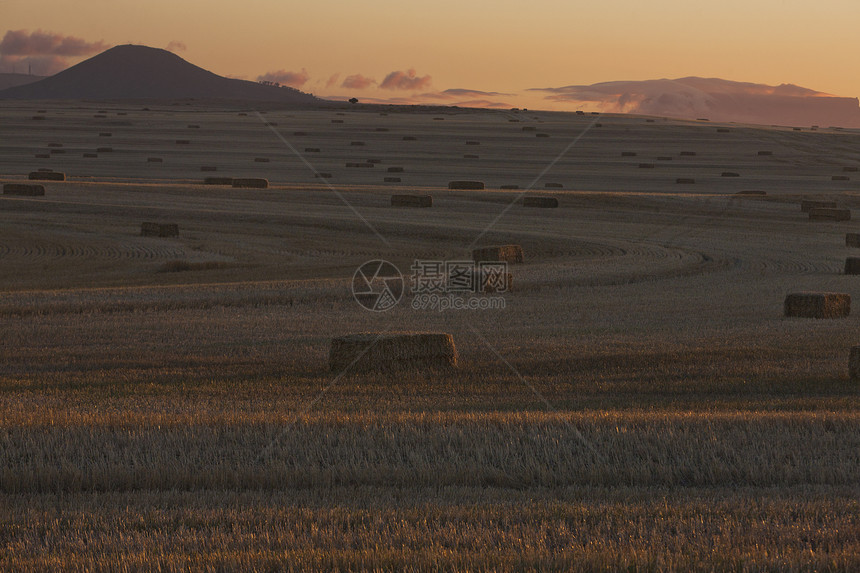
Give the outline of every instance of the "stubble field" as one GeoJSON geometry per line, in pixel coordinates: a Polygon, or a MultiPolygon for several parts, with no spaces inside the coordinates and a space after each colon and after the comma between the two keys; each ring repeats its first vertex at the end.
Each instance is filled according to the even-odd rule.
{"type": "Polygon", "coordinates": [[[846,208],[860,208],[860,134],[852,130],[741,126],[620,116],[426,109],[224,110],[208,105],[51,103],[2,105],[0,169],[3,182],[21,182],[39,168],[66,172],[65,182],[45,182],[45,197],[0,196],[0,563],[2,569],[470,570],[847,570],[860,567],[860,397],[848,374],[848,350],[859,343],[857,321],[783,318],[783,299],[789,291],[832,291],[860,295],[860,278],[843,274],[844,258],[860,254],[844,244],[857,222],[813,222],[800,209],[800,199],[834,200],[846,208]],[[367,312],[351,296],[352,273],[366,260],[388,259],[408,278],[414,260],[468,260],[471,247],[496,244],[522,244],[527,262],[512,266],[513,292],[503,293],[504,308],[465,310],[415,309],[410,292],[390,312],[367,312]],[[453,333],[461,359],[458,371],[378,375],[329,372],[327,357],[332,336],[360,332],[441,331],[453,333]],[[268,190],[202,185],[206,176],[269,178],[268,190]],[[391,208],[391,193],[432,194],[431,209],[391,208]],[[143,221],[177,223],[179,237],[140,237],[143,221]],[[535,195],[558,197],[558,209],[525,209],[519,194],[535,195]],[[484,191],[447,190],[447,182],[463,178],[485,181],[484,191]],[[346,167],[373,159],[373,168],[346,167]]]}

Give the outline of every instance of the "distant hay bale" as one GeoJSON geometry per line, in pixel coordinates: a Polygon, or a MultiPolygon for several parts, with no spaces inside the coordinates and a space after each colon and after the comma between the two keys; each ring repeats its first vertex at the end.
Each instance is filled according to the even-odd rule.
{"type": "Polygon", "coordinates": [[[232,188],[259,188],[263,189],[268,188],[269,183],[267,179],[263,178],[234,178],[232,182],[232,188]]]}
{"type": "Polygon", "coordinates": [[[50,154],[65,154],[67,150],[58,148],[53,148],[51,149],[50,150],[50,154]]]}
{"type": "Polygon", "coordinates": [[[28,176],[29,181],[30,180],[63,181],[65,181],[66,177],[65,173],[61,172],[50,171],[46,172],[42,171],[37,171],[35,172],[30,172],[28,176]]]}
{"type": "Polygon", "coordinates": [[[366,162],[360,163],[362,162],[349,162],[344,165],[348,168],[372,168],[376,165],[375,164],[366,162]]]}
{"type": "Polygon", "coordinates": [[[319,148],[308,147],[304,149],[305,152],[310,153],[317,153],[321,152],[320,148],[319,148]]]}
{"type": "Polygon", "coordinates": [[[32,116],[31,120],[42,121],[46,119],[46,117],[45,116],[35,115],[37,116],[32,116]]]}
{"type": "Polygon", "coordinates": [[[481,190],[485,188],[485,184],[481,181],[457,180],[455,181],[449,181],[448,185],[448,189],[471,190],[481,190]]]}
{"type": "Polygon", "coordinates": [[[54,142],[47,144],[47,147],[52,148],[62,148],[64,145],[65,144],[54,142]]]}
{"type": "Polygon", "coordinates": [[[382,127],[379,127],[375,128],[376,133],[377,132],[388,132],[389,130],[389,128],[382,127]]]}
{"type": "Polygon", "coordinates": [[[656,121],[653,119],[646,119],[645,121],[648,123],[653,123],[656,121]]]}
{"type": "Polygon", "coordinates": [[[638,154],[636,152],[624,151],[620,153],[622,157],[634,157],[638,154]]]}
{"type": "Polygon", "coordinates": [[[833,175],[831,178],[832,181],[849,181],[850,177],[842,175],[833,175]]]}
{"type": "Polygon", "coordinates": [[[217,166],[201,166],[200,169],[201,172],[213,172],[217,171],[217,166]]]}
{"type": "Polygon", "coordinates": [[[204,185],[228,185],[232,186],[233,182],[233,177],[206,177],[204,180],[204,185]]]}
{"type": "Polygon", "coordinates": [[[254,162],[261,163],[266,163],[270,162],[269,158],[261,157],[256,157],[254,160],[254,162]]]}
{"type": "Polygon", "coordinates": [[[438,121],[443,121],[446,119],[442,117],[434,117],[433,120],[438,121]]]}
{"type": "Polygon", "coordinates": [[[548,208],[556,208],[560,205],[558,199],[554,197],[523,197],[523,207],[548,208]]]}
{"type": "Polygon", "coordinates": [[[377,164],[381,163],[382,160],[380,159],[367,159],[366,162],[369,163],[373,164],[377,164]]]}
{"type": "Polygon", "coordinates": [[[756,190],[745,190],[741,191],[737,191],[734,195],[739,196],[765,196],[768,194],[764,191],[756,190]]]}
{"type": "Polygon", "coordinates": [[[113,148],[109,147],[100,147],[95,151],[98,153],[109,153],[113,152],[113,148]]]}
{"type": "Polygon", "coordinates": [[[845,268],[844,273],[847,275],[860,275],[860,257],[846,257],[845,268]]]}
{"type": "Polygon", "coordinates": [[[95,114],[94,113],[93,118],[102,119],[107,117],[106,115],[102,114],[95,114]]]}
{"type": "Polygon", "coordinates": [[[188,145],[190,144],[190,140],[184,139],[178,139],[174,142],[178,145],[188,145]]]}
{"type": "Polygon", "coordinates": [[[127,116],[127,112],[117,112],[117,116],[127,116]]]}
{"type": "Polygon", "coordinates": [[[536,137],[539,138],[549,138],[550,136],[549,134],[545,133],[536,133],[536,137]]]}
{"type": "Polygon", "coordinates": [[[860,248],[860,233],[846,233],[845,243],[848,248],[849,247],[860,248]]]}
{"type": "Polygon", "coordinates": [[[638,167],[641,168],[648,168],[652,169],[655,168],[655,164],[651,163],[639,163],[638,167]]]}
{"type": "Polygon", "coordinates": [[[237,116],[243,117],[247,117],[248,114],[243,112],[241,112],[237,114],[239,115],[237,116]]]}
{"type": "Polygon", "coordinates": [[[533,132],[537,130],[536,126],[523,126],[522,129],[523,132],[533,132]]]}
{"type": "Polygon", "coordinates": [[[399,183],[401,182],[401,178],[399,177],[384,177],[384,182],[389,183],[399,183]]]}
{"type": "Polygon", "coordinates": [[[416,137],[412,136],[403,136],[402,140],[405,141],[416,141],[417,139],[416,137]]]}
{"type": "Polygon", "coordinates": [[[322,173],[317,173],[313,176],[316,178],[320,178],[327,179],[332,178],[332,174],[331,173],[327,173],[321,172],[322,173]]]}
{"type": "Polygon", "coordinates": [[[391,207],[408,207],[427,208],[432,207],[432,196],[428,195],[391,195],[391,207]]]}
{"type": "Polygon", "coordinates": [[[555,182],[546,182],[545,184],[545,188],[563,188],[563,184],[555,182]]]}
{"type": "Polygon", "coordinates": [[[731,130],[727,128],[718,128],[716,131],[719,133],[729,133],[731,130]]]}
{"type": "Polygon", "coordinates": [[[709,119],[707,118],[697,118],[697,121],[709,122],[709,119]]]}
{"type": "Polygon", "coordinates": [[[480,141],[479,141],[470,140],[465,142],[466,145],[470,145],[475,146],[480,145],[480,141]]]}
{"type": "Polygon", "coordinates": [[[404,172],[404,168],[403,167],[395,166],[390,166],[392,167],[388,167],[387,172],[394,173],[400,173],[404,172]]]}
{"type": "Polygon", "coordinates": [[[838,206],[837,201],[810,200],[801,200],[801,211],[807,213],[813,209],[822,208],[837,208],[838,206]]]}
{"type": "Polygon", "coordinates": [[[51,157],[50,154],[35,154],[35,158],[44,159],[50,158],[51,157]]]}
{"type": "Polygon", "coordinates": [[[110,132],[102,132],[98,134],[101,137],[112,137],[112,133],[110,132]]]}
{"type": "Polygon", "coordinates": [[[200,127],[200,125],[194,124],[188,124],[187,127],[189,129],[199,129],[200,127]]]}
{"type": "Polygon", "coordinates": [[[333,338],[331,342],[329,354],[329,367],[332,372],[343,373],[382,373],[386,372],[438,370],[449,371],[457,368],[458,356],[452,335],[444,333],[408,333],[387,334],[365,333],[354,334],[333,338]]]}
{"type": "Polygon", "coordinates": [[[7,183],[3,185],[3,195],[28,196],[45,196],[45,189],[43,185],[35,184],[7,183]]]}
{"type": "Polygon", "coordinates": [[[842,172],[856,172],[858,171],[858,167],[854,166],[844,166],[842,170],[844,171],[842,172]]]}
{"type": "Polygon", "coordinates": [[[657,159],[659,161],[669,161],[673,160],[673,157],[669,156],[658,156],[657,159]]]}
{"type": "Polygon", "coordinates": [[[594,127],[598,128],[602,127],[603,124],[601,123],[596,123],[595,122],[594,127]]]}
{"type": "Polygon", "coordinates": [[[40,168],[36,171],[41,172],[51,172],[54,171],[50,168],[40,168]]]}
{"type": "Polygon", "coordinates": [[[303,131],[296,131],[292,134],[295,136],[306,136],[307,134],[307,132],[303,131]]]}
{"type": "Polygon", "coordinates": [[[83,157],[86,158],[97,158],[99,154],[95,153],[83,153],[83,157]]]}
{"type": "Polygon", "coordinates": [[[577,115],[585,115],[585,112],[582,110],[576,110],[575,113],[577,115]]]}
{"type": "Polygon", "coordinates": [[[849,358],[849,378],[853,381],[860,381],[860,346],[855,346],[851,348],[849,358]]]}
{"type": "Polygon", "coordinates": [[[676,184],[695,184],[695,179],[693,178],[677,178],[676,180],[676,184]]]}
{"type": "Polygon", "coordinates": [[[524,254],[521,245],[503,245],[501,246],[494,246],[479,248],[472,251],[473,260],[476,262],[505,262],[515,264],[519,264],[524,263],[524,254]]]}
{"type": "Polygon", "coordinates": [[[344,123],[344,121],[340,119],[332,119],[331,122],[333,124],[340,124],[344,123]]]}
{"type": "Polygon", "coordinates": [[[48,113],[47,112],[47,110],[37,110],[37,113],[42,114],[48,113]]]}
{"type": "Polygon", "coordinates": [[[766,150],[761,150],[757,152],[758,157],[759,156],[772,156],[774,152],[766,150]]]}
{"type": "Polygon", "coordinates": [[[834,222],[847,221],[851,220],[851,212],[849,209],[819,208],[809,210],[808,215],[810,221],[832,221],[834,222]]]}
{"type": "Polygon", "coordinates": [[[735,172],[722,172],[721,177],[739,177],[740,175],[739,173],[735,172]]]}
{"type": "Polygon", "coordinates": [[[519,189],[519,185],[506,184],[508,185],[502,185],[498,188],[505,190],[514,190],[519,189]]]}
{"type": "Polygon", "coordinates": [[[802,131],[802,129],[798,127],[794,127],[793,130],[794,131],[802,131]]]}
{"type": "Polygon", "coordinates": [[[465,154],[464,153],[463,158],[468,159],[478,159],[479,157],[479,155],[475,154],[465,154]]]}
{"type": "Polygon", "coordinates": [[[521,120],[515,119],[508,119],[509,122],[513,123],[517,123],[521,120]]]}
{"type": "Polygon", "coordinates": [[[691,151],[681,151],[680,154],[680,156],[696,156],[697,154],[697,152],[691,151]]]}
{"type": "Polygon", "coordinates": [[[841,318],[849,316],[851,299],[850,294],[826,292],[801,292],[788,294],[784,302],[784,316],[791,317],[826,319],[841,318]]]}
{"type": "Polygon", "coordinates": [[[178,236],[179,233],[178,224],[170,223],[163,223],[145,222],[141,224],[141,236],[168,237],[178,236]]]}
{"type": "Polygon", "coordinates": [[[158,157],[151,157],[147,158],[147,160],[148,163],[162,163],[163,161],[163,159],[158,157]]]}
{"type": "Polygon", "coordinates": [[[364,141],[351,141],[350,145],[353,146],[364,146],[366,145],[364,141]]]}

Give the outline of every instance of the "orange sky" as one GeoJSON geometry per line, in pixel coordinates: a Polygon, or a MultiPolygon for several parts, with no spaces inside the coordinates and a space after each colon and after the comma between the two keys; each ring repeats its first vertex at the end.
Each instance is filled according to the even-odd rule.
{"type": "Polygon", "coordinates": [[[317,0],[299,6],[279,0],[247,0],[238,3],[219,0],[150,0],[142,3],[123,0],[3,0],[0,4],[0,35],[9,30],[46,31],[109,44],[134,43],[160,47],[179,41],[188,48],[176,52],[189,61],[223,75],[255,79],[268,72],[306,72],[307,80],[300,88],[318,95],[369,98],[394,98],[455,88],[515,94],[490,98],[511,105],[564,109],[533,92],[523,95],[523,89],[609,81],[700,76],[770,84],[791,83],[842,96],[860,96],[860,78],[851,63],[860,46],[860,3],[853,0],[723,0],[719,2],[664,0],[603,0],[586,6],[563,0],[439,0],[419,5],[399,0],[367,0],[360,2],[317,0]],[[431,77],[418,89],[383,89],[378,86],[390,72],[414,69],[416,78],[431,77]],[[358,74],[377,81],[364,89],[340,88],[345,77],[358,74]]]}

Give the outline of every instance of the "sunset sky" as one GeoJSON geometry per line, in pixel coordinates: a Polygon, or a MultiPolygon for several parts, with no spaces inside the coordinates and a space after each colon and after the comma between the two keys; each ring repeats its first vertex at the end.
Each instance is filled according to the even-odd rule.
{"type": "Polygon", "coordinates": [[[29,54],[1,54],[0,71],[27,71],[23,64],[31,58],[34,74],[77,62],[111,45],[133,43],[171,49],[191,62],[222,75],[250,79],[279,78],[315,95],[408,100],[422,94],[441,103],[482,99],[502,105],[564,110],[566,104],[544,100],[545,93],[524,90],[611,81],[702,76],[774,85],[791,83],[839,96],[860,97],[860,78],[852,63],[860,49],[860,3],[855,0],[728,0],[703,2],[694,0],[605,0],[580,4],[566,0],[437,0],[420,4],[395,0],[284,2],[280,0],[149,0],[145,2],[120,0],[0,0],[0,34],[43,32],[85,41],[91,53],[29,54]],[[449,89],[479,90],[490,94],[438,93],[449,89]]]}

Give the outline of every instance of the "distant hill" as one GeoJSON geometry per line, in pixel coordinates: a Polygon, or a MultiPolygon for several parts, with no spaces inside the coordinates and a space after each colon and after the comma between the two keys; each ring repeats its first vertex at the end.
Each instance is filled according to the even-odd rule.
{"type": "Polygon", "coordinates": [[[114,47],[57,74],[26,85],[20,85],[0,91],[0,99],[90,99],[103,100],[126,99],[220,99],[262,101],[301,104],[313,104],[321,101],[313,96],[289,87],[277,87],[244,80],[225,78],[190,63],[173,53],[166,50],[136,45],[123,45],[114,47]]]}
{"type": "Polygon", "coordinates": [[[26,74],[10,73],[0,73],[0,90],[4,90],[8,88],[24,85],[44,79],[44,76],[35,76],[26,74]]]}
{"type": "Polygon", "coordinates": [[[548,94],[547,99],[564,102],[580,103],[585,107],[610,112],[674,117],[690,119],[707,118],[713,121],[765,124],[860,127],[860,105],[857,98],[839,97],[790,84],[782,84],[777,86],[731,81],[715,78],[685,77],[687,78],[638,81],[622,81],[537,89],[548,94]]]}

